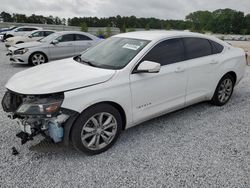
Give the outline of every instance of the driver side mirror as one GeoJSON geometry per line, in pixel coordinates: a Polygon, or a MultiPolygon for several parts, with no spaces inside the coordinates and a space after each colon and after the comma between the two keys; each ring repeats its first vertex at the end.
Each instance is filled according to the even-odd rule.
{"type": "Polygon", "coordinates": [[[32,35],[27,36],[30,38],[32,38],[32,35]]]}
{"type": "Polygon", "coordinates": [[[150,61],[143,61],[134,72],[135,73],[158,73],[160,71],[161,65],[158,63],[150,61]]]}
{"type": "Polygon", "coordinates": [[[59,41],[58,40],[54,40],[50,43],[54,45],[55,45],[59,43],[59,41]]]}

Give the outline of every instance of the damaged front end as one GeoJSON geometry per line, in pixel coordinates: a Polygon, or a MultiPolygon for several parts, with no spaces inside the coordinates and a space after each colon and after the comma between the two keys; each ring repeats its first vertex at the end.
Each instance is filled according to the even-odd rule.
{"type": "Polygon", "coordinates": [[[70,117],[74,112],[70,111],[71,110],[61,108],[61,105],[64,99],[64,93],[59,93],[40,95],[25,95],[16,93],[9,90],[5,93],[2,102],[2,106],[5,112],[9,113],[8,117],[16,120],[22,130],[15,136],[21,138],[21,143],[24,144],[28,141],[33,139],[36,135],[40,134],[47,138],[51,139],[56,143],[62,141],[64,136],[64,124],[70,117]]]}

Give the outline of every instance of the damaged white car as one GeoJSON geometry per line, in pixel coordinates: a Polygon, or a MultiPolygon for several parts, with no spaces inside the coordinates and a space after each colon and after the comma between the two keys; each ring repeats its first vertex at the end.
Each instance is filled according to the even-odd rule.
{"type": "Polygon", "coordinates": [[[17,119],[21,127],[21,132],[16,135],[25,143],[39,133],[56,142],[64,142],[67,146],[70,142],[78,150],[91,154],[95,154],[105,151],[114,144],[122,130],[126,129],[147,120],[201,101],[210,101],[214,104],[221,106],[228,102],[233,92],[234,86],[238,84],[244,75],[246,64],[245,54],[242,49],[236,48],[215,38],[190,32],[162,31],[137,32],[121,34],[110,38],[84,52],[80,56],[38,66],[18,73],[11,78],[6,85],[7,91],[2,101],[3,109],[10,114],[10,118],[17,119]]]}

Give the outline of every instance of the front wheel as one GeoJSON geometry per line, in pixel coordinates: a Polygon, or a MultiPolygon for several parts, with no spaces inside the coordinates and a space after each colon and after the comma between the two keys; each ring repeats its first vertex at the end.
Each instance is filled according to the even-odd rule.
{"type": "Polygon", "coordinates": [[[98,154],[105,151],[111,147],[116,141],[122,129],[122,119],[120,114],[118,110],[112,106],[108,104],[99,104],[91,107],[82,113],[75,123],[72,129],[71,134],[71,140],[74,147],[78,150],[86,153],[91,155],[98,154]]]}
{"type": "Polygon", "coordinates": [[[30,56],[29,61],[30,64],[35,66],[38,65],[43,64],[47,62],[47,58],[46,57],[43,53],[37,52],[34,53],[30,56]]]}
{"type": "Polygon", "coordinates": [[[212,103],[213,104],[219,106],[225,105],[230,99],[232,95],[234,88],[235,81],[233,77],[229,74],[227,74],[220,80],[218,84],[213,97],[211,101],[212,103]]]}

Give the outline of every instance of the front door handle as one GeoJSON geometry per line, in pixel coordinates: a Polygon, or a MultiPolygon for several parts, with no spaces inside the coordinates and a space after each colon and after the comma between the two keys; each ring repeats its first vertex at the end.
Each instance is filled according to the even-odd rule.
{"type": "Polygon", "coordinates": [[[185,70],[185,69],[181,67],[177,67],[179,68],[176,68],[175,72],[178,73],[184,72],[185,70]]]}

